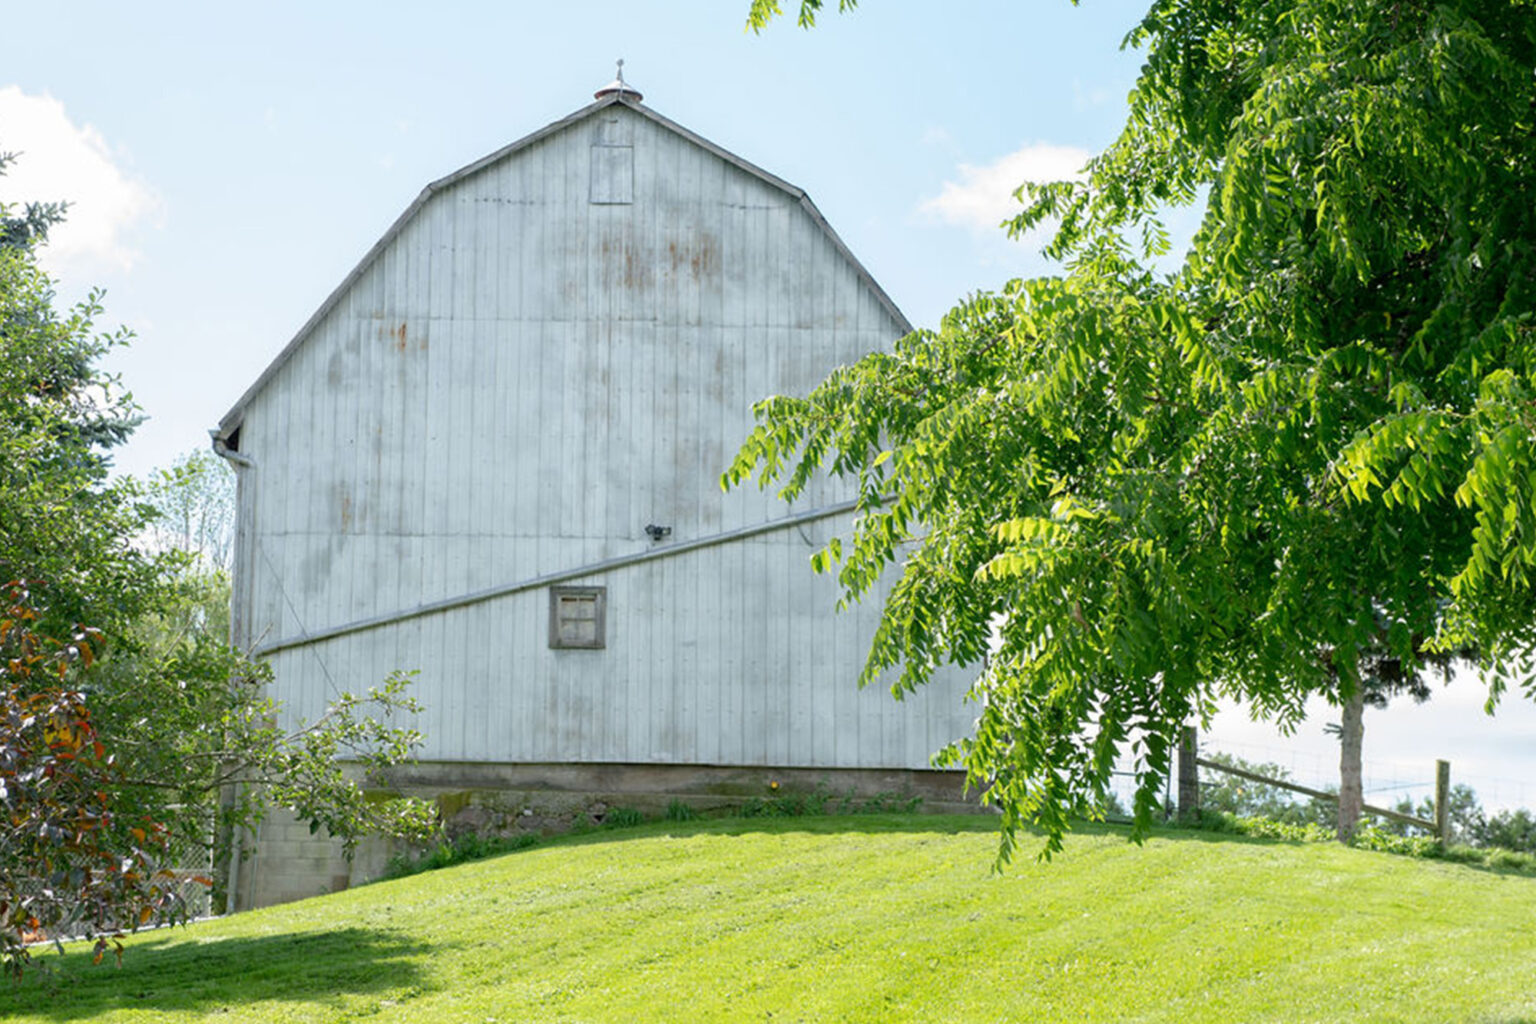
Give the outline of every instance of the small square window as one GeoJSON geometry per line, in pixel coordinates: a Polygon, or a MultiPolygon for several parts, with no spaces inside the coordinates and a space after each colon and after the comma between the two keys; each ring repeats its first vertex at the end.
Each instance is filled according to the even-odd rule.
{"type": "Polygon", "coordinates": [[[605,648],[606,587],[551,587],[550,595],[549,646],[553,648],[575,648],[598,649],[605,648]]]}

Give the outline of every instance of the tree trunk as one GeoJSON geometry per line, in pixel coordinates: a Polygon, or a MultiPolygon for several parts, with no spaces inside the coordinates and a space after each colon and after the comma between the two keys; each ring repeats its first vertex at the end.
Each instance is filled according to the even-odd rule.
{"type": "Polygon", "coordinates": [[[1363,803],[1362,774],[1362,751],[1364,698],[1363,687],[1357,683],[1353,692],[1343,703],[1340,739],[1340,786],[1338,807],[1337,840],[1345,844],[1351,839],[1358,825],[1363,803]]]}
{"type": "Polygon", "coordinates": [[[1186,726],[1181,730],[1178,754],[1178,818],[1181,823],[1192,823],[1199,817],[1198,746],[1198,730],[1192,726],[1186,726]]]}

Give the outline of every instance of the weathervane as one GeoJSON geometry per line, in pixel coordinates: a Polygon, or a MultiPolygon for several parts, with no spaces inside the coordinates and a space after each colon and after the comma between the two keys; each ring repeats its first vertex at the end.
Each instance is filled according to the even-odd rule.
{"type": "Polygon", "coordinates": [[[641,92],[625,81],[623,73],[624,60],[620,57],[617,62],[616,79],[594,93],[594,98],[600,99],[606,96],[618,94],[622,97],[625,92],[629,94],[635,102],[640,102],[643,98],[641,92]]]}

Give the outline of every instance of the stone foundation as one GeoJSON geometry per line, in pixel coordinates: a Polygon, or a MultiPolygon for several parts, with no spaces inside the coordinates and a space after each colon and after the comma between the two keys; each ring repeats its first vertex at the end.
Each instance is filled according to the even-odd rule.
{"type": "MultiPolygon", "coordinates": [[[[825,798],[827,810],[884,808],[932,813],[977,813],[978,804],[963,794],[963,772],[901,769],[775,768],[620,764],[512,764],[421,762],[392,773],[391,780],[399,793],[435,801],[446,831],[452,838],[470,832],[490,837],[525,833],[556,834],[580,825],[600,825],[617,808],[633,809],[652,819],[662,817],[675,800],[704,816],[729,814],[753,801],[792,800],[803,797],[825,798]]],[[[405,850],[398,844],[378,839],[363,840],[350,864],[324,830],[312,836],[308,824],[277,812],[259,828],[251,855],[243,861],[234,880],[237,910],[265,906],[340,890],[381,877],[390,857],[405,850]]]]}

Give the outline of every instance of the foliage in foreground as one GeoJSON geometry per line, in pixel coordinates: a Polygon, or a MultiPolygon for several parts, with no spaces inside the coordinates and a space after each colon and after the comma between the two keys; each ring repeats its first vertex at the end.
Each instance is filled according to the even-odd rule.
{"type": "MultiPolygon", "coordinates": [[[[343,695],[320,720],[285,733],[274,727],[278,708],[263,696],[264,672],[227,644],[227,582],[208,526],[220,467],[206,459],[186,461],[147,486],[110,476],[110,455],[139,421],[136,407],[101,361],[112,348],[128,343],[128,331],[99,332],[99,294],[68,311],[55,310],[53,284],[37,264],[37,249],[62,213],[60,205],[31,205],[20,211],[0,203],[0,586],[0,721],[5,731],[0,764],[0,961],[13,974],[29,961],[22,939],[82,931],[99,935],[182,918],[187,907],[164,869],[188,867],[206,884],[233,828],[252,824],[273,804],[290,807],[347,842],[375,828],[418,837],[430,827],[430,809],[408,801],[373,801],[337,761],[345,755],[369,773],[408,754],[416,734],[389,725],[390,714],[410,710],[403,677],[391,678],[365,697],[343,695]],[[180,534],[195,538],[182,547],[166,542],[180,534]],[[189,549],[195,542],[210,550],[208,559],[189,549]]],[[[12,159],[0,152],[0,175],[12,159]]]]}
{"type": "Polygon", "coordinates": [[[857,479],[862,509],[851,540],[835,539],[812,560],[859,600],[893,564],[898,572],[862,680],[895,670],[897,694],[923,684],[940,664],[980,665],[977,735],[944,753],[1004,813],[1003,859],[1026,823],[1039,823],[1053,852],[1075,815],[1102,811],[1116,759],[1132,753],[1138,774],[1134,811],[1139,834],[1151,826],[1180,726],[1228,696],[1271,718],[1293,722],[1314,693],[1350,707],[1372,676],[1409,679],[1454,652],[1476,656],[1497,699],[1512,682],[1533,691],[1531,654],[1536,638],[1536,512],[1528,483],[1536,477],[1536,120],[1536,8],[1519,0],[1450,0],[1432,5],[1328,0],[1159,0],[1126,39],[1147,55],[1122,134],[1075,182],[1023,187],[1027,203],[1010,230],[1057,225],[1047,254],[1064,261],[1064,276],[1016,282],[958,305],[941,323],[832,374],[807,397],[770,397],[722,484],[776,485],[791,500],[819,470],[857,479]],[[1180,270],[1168,277],[1147,269],[1169,247],[1160,214],[1204,195],[1204,219],[1180,270]]]}
{"type": "Polygon", "coordinates": [[[341,839],[349,853],[360,834],[376,830],[418,839],[435,831],[433,807],[421,801],[371,799],[341,759],[361,768],[362,782],[378,785],[382,771],[408,757],[417,735],[359,713],[409,711],[415,707],[403,694],[406,678],[396,675],[364,698],[342,693],[321,718],[286,734],[273,724],[277,706],[234,685],[216,734],[182,739],[188,763],[172,774],[144,777],[144,759],[121,756],[125,741],[98,726],[93,698],[104,640],[100,631],[79,625],[63,640],[39,631],[42,616],[28,587],[10,584],[0,605],[0,967],[18,977],[31,961],[27,941],[81,935],[97,937],[97,954],[141,925],[182,923],[190,916],[182,881],[212,886],[212,877],[183,869],[186,850],[172,842],[176,833],[161,814],[166,789],[207,806],[222,791],[235,790],[220,808],[223,822],[241,826],[259,820],[269,804],[287,807],[341,839]]]}
{"type": "Polygon", "coordinates": [[[31,958],[25,944],[51,935],[84,934],[95,938],[96,960],[111,946],[120,958],[122,934],[150,921],[184,921],[188,912],[171,872],[165,869],[166,827],[151,818],[120,813],[115,795],[122,785],[122,767],[99,736],[84,695],[75,687],[96,656],[101,636],[84,628],[63,640],[39,634],[34,627],[38,616],[11,587],[0,612],[0,870],[0,968],[18,980],[31,958]]]}
{"type": "Polygon", "coordinates": [[[1529,965],[1536,954],[1536,880],[1444,863],[1376,855],[1330,843],[1292,844],[1197,832],[1155,832],[1141,849],[1126,847],[1124,829],[1088,828],[1070,836],[1051,864],[1022,860],[998,875],[986,870],[996,818],[862,816],[714,820],[554,838],[517,855],[131,939],[122,971],[91,971],[87,953],[55,960],[56,995],[46,999],[36,978],[0,991],[0,1017],[18,1024],[57,1020],[323,1022],[372,1018],[408,1024],[446,1020],[734,1021],[788,1018],[809,1021],[969,1020],[1211,1022],[1522,1020],[1532,1014],[1529,965]]]}

